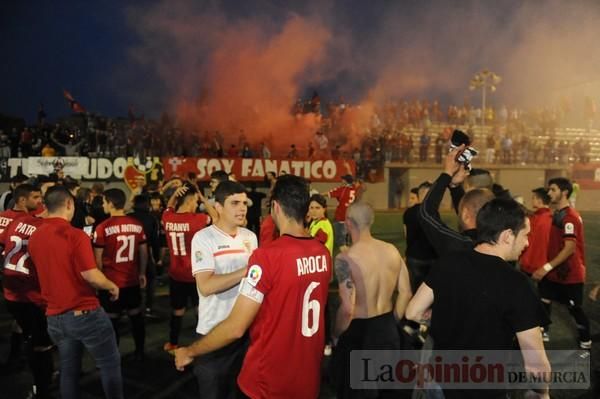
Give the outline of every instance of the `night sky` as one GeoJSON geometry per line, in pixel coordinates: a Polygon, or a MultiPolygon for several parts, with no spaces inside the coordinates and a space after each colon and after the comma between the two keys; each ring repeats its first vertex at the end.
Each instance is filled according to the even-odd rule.
{"type": "Polygon", "coordinates": [[[410,1],[231,1],[55,1],[4,1],[0,7],[0,47],[3,59],[0,65],[0,113],[34,121],[39,101],[43,102],[50,120],[69,113],[61,91],[65,87],[90,111],[112,116],[126,116],[129,105],[151,117],[158,117],[163,110],[171,111],[176,100],[201,96],[205,65],[210,63],[221,38],[195,25],[204,24],[217,32],[254,25],[265,42],[277,35],[291,15],[297,15],[326,29],[329,35],[323,55],[315,66],[309,63],[294,77],[298,96],[306,96],[316,88],[326,100],[343,96],[353,102],[359,102],[378,89],[384,97],[434,98],[461,103],[465,97],[477,103],[477,93],[468,92],[468,79],[479,70],[487,66],[503,76],[503,82],[492,101],[516,104],[533,104],[556,100],[562,95],[585,94],[600,97],[600,52],[594,51],[599,33],[600,7],[598,1],[410,1]]]}

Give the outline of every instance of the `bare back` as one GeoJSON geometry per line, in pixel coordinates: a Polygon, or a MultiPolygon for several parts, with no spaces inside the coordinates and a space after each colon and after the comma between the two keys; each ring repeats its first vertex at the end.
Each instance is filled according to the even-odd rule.
{"type": "Polygon", "coordinates": [[[355,287],[355,297],[354,318],[369,318],[390,312],[393,308],[392,298],[399,284],[401,272],[407,274],[405,265],[397,249],[392,245],[376,239],[364,240],[354,244],[343,256],[348,260],[351,277],[355,287]]]}

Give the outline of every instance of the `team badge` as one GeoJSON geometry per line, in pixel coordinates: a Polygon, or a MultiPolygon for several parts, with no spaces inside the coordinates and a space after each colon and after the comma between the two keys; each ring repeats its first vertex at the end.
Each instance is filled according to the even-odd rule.
{"type": "Polygon", "coordinates": [[[565,229],[565,234],[574,234],[574,227],[573,223],[566,223],[564,227],[565,229]]]}
{"type": "Polygon", "coordinates": [[[256,287],[262,276],[262,270],[260,266],[256,265],[252,265],[249,269],[247,279],[248,283],[254,287],[256,287]]]}
{"type": "Polygon", "coordinates": [[[201,251],[196,251],[195,254],[195,261],[198,263],[202,261],[203,259],[203,255],[201,251]]]}
{"type": "Polygon", "coordinates": [[[251,244],[250,241],[246,240],[245,241],[244,239],[243,244],[245,247],[247,251],[248,252],[252,252],[251,244]]]}

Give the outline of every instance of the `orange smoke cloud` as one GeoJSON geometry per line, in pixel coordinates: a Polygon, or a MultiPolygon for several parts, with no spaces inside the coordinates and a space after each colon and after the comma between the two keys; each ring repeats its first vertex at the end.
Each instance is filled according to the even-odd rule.
{"type": "Polygon", "coordinates": [[[329,32],[317,23],[298,16],[292,16],[277,35],[267,37],[257,24],[229,28],[219,39],[219,45],[209,56],[203,99],[197,103],[181,99],[176,110],[178,119],[184,126],[198,130],[219,131],[233,135],[236,143],[238,133],[242,128],[253,144],[265,140],[282,152],[293,142],[300,147],[305,146],[319,127],[319,118],[314,115],[305,115],[301,118],[294,118],[291,109],[298,95],[298,80],[301,74],[310,73],[311,67],[322,61],[326,44],[330,37],[329,32]]]}

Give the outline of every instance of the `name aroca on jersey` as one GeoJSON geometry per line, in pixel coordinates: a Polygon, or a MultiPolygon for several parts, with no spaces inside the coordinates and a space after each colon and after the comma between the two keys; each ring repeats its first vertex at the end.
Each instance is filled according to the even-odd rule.
{"type": "MultiPolygon", "coordinates": [[[[300,318],[301,324],[301,333],[303,337],[309,338],[318,333],[320,316],[323,305],[316,299],[312,299],[313,291],[319,287],[323,281],[310,281],[307,287],[302,289],[303,293],[302,305],[300,318]]],[[[263,271],[260,265],[254,264],[249,268],[245,279],[242,280],[239,289],[239,293],[259,303],[263,303],[264,295],[257,287],[263,275],[263,271]]],[[[301,277],[309,275],[326,273],[328,272],[327,255],[316,255],[314,256],[302,257],[296,258],[296,269],[297,277],[301,277]]]]}
{"type": "Polygon", "coordinates": [[[327,266],[326,256],[322,255],[318,256],[314,256],[299,258],[296,260],[297,266],[297,275],[302,276],[307,274],[320,273],[328,271],[327,266]]]}
{"type": "MultiPolygon", "coordinates": [[[[297,269],[297,275],[301,276],[309,274],[326,272],[328,271],[327,264],[327,260],[325,255],[321,255],[319,256],[314,256],[299,258],[296,259],[297,269]]],[[[248,283],[254,287],[256,287],[262,276],[262,268],[258,265],[252,265],[248,270],[247,279],[248,283]]]]}

